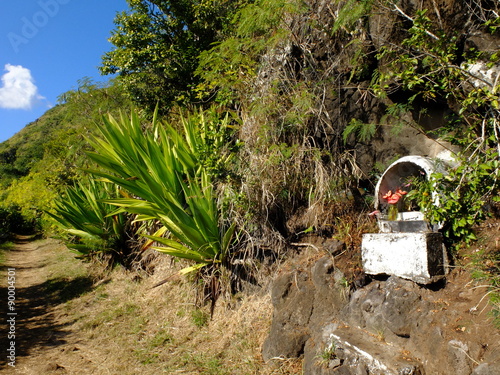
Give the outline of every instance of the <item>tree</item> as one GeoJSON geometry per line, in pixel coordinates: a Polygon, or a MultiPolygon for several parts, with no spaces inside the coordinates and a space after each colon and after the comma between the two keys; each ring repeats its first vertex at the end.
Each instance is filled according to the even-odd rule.
{"type": "Polygon", "coordinates": [[[131,11],[119,13],[115,20],[116,27],[109,41],[116,47],[104,55],[101,70],[102,74],[117,74],[129,95],[139,106],[153,109],[156,104],[160,103],[159,107],[165,110],[174,103],[189,102],[193,97],[191,89],[197,85],[199,79],[193,73],[198,65],[198,57],[201,51],[209,49],[229,23],[230,17],[244,0],[224,0],[220,1],[210,0],[127,0],[131,11]]]}

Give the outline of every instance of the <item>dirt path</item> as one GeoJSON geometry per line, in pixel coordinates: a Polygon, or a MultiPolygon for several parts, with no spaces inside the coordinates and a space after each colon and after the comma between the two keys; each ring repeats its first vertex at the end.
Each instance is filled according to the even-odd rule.
{"type": "Polygon", "coordinates": [[[270,311],[268,298],[264,297],[266,309],[262,316],[261,299],[249,300],[249,304],[242,308],[242,313],[248,311],[249,316],[233,317],[230,326],[233,331],[228,330],[228,311],[219,308],[220,318],[202,327],[195,324],[191,314],[193,297],[191,283],[178,282],[167,288],[151,288],[164,278],[165,273],[171,273],[171,262],[166,260],[156,266],[165,268],[158,275],[142,281],[120,268],[114,270],[112,276],[94,275],[100,279],[94,283],[88,272],[93,270],[76,258],[64,245],[52,239],[32,241],[26,238],[18,240],[13,250],[5,252],[6,258],[0,269],[0,374],[27,375],[142,375],[175,374],[192,375],[229,373],[219,358],[221,352],[228,357],[228,364],[244,370],[233,374],[257,374],[257,370],[245,370],[245,365],[250,369],[262,365],[258,352],[263,333],[255,327],[267,327],[270,311]],[[11,268],[15,274],[15,319],[14,332],[15,368],[9,365],[8,351],[10,347],[8,315],[8,275],[11,268]],[[228,348],[234,341],[234,331],[242,327],[246,333],[230,352],[228,348]],[[213,353],[206,354],[208,345],[214,347],[213,353]]]}
{"type": "MultiPolygon", "coordinates": [[[[156,274],[141,281],[126,271],[119,269],[94,284],[85,265],[73,256],[64,245],[53,239],[32,241],[28,238],[20,238],[13,249],[5,252],[6,260],[0,267],[0,374],[45,375],[95,375],[222,374],[300,374],[301,359],[282,364],[287,371],[279,372],[261,361],[261,344],[269,331],[272,308],[269,295],[244,297],[234,310],[218,308],[212,321],[201,327],[195,322],[193,312],[199,311],[191,307],[194,296],[191,283],[180,281],[171,284],[166,288],[151,288],[168,274],[172,274],[171,262],[166,259],[158,261],[156,274]],[[9,273],[15,277],[15,306],[13,311],[8,310],[9,288],[9,273]],[[14,360],[8,357],[11,345],[15,356],[14,360]],[[10,332],[16,336],[12,340],[8,337],[10,332]],[[7,322],[13,316],[15,324],[7,322]]],[[[492,328],[486,289],[480,286],[472,287],[469,272],[457,270],[448,277],[445,289],[421,291],[432,310],[420,313],[430,315],[444,341],[457,340],[483,352],[473,357],[496,363],[500,337],[497,330],[492,328]]],[[[304,259],[297,258],[296,268],[304,266],[313,255],[304,253],[304,259]]]]}
{"type": "Polygon", "coordinates": [[[64,285],[65,280],[58,279],[53,273],[54,263],[57,259],[57,255],[61,250],[61,246],[57,241],[51,240],[34,241],[27,237],[19,237],[13,249],[6,252],[6,260],[4,265],[0,266],[0,312],[1,316],[0,333],[0,373],[11,374],[46,374],[63,369],[52,360],[54,353],[61,350],[61,346],[79,339],[75,333],[71,331],[69,323],[59,305],[71,296],[71,287],[81,287],[85,283],[90,286],[90,280],[75,279],[70,281],[68,285],[64,285]],[[12,301],[15,296],[15,305],[9,305],[8,300],[12,301]]]}

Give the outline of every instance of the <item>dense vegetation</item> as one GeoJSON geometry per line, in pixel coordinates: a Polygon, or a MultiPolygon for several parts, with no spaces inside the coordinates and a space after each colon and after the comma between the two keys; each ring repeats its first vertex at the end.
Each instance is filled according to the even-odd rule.
{"type": "Polygon", "coordinates": [[[0,168],[2,172],[0,182],[2,188],[1,199],[3,208],[9,211],[18,212],[29,222],[34,223],[34,229],[50,232],[51,226],[44,212],[51,211],[56,197],[62,194],[66,186],[71,186],[78,180],[81,173],[80,169],[88,163],[84,152],[88,147],[85,137],[93,131],[105,113],[114,113],[131,106],[118,86],[112,83],[104,85],[95,83],[87,79],[82,79],[78,84],[78,88],[60,96],[58,105],[48,111],[40,118],[0,145],[0,168]]]}
{"type": "Polygon", "coordinates": [[[129,0],[130,10],[117,16],[110,41],[115,47],[103,57],[102,72],[118,76],[105,87],[83,79],[78,88],[60,96],[60,104],[0,147],[0,161],[3,210],[17,211],[47,233],[55,230],[45,212],[61,224],[72,247],[85,257],[114,254],[123,264],[136,249],[151,246],[175,257],[191,260],[186,269],[210,276],[213,300],[220,293],[217,281],[228,270],[232,286],[243,275],[236,260],[257,258],[269,247],[277,258],[286,245],[305,233],[342,237],[354,252],[356,244],[349,231],[364,224],[352,213],[370,209],[369,195],[379,172],[377,162],[387,163],[397,152],[384,159],[372,156],[370,140],[383,137],[388,127],[395,133],[410,127],[431,138],[441,137],[462,150],[457,155],[460,165],[447,176],[435,175],[414,196],[431,221],[446,221],[444,232],[449,246],[474,239],[473,226],[492,212],[485,209],[498,196],[500,111],[497,85],[476,76],[467,68],[479,60],[489,68],[498,62],[498,54],[472,48],[464,42],[472,29],[497,37],[500,20],[494,4],[476,2],[472,12],[464,12],[454,24],[426,9],[401,9],[397,2],[380,0],[318,2],[293,0],[204,2],[156,0],[129,0]],[[374,25],[381,13],[393,19],[393,31],[377,42],[367,37],[369,25],[374,25]],[[449,112],[439,128],[424,129],[417,120],[439,105],[449,112]],[[437,189],[444,203],[437,208],[427,197],[437,189]],[[365,154],[373,159],[369,168],[358,165],[365,154]]]}

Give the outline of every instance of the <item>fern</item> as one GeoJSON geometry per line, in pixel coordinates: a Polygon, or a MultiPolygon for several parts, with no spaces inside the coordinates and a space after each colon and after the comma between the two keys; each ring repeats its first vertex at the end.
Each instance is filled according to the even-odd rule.
{"type": "Polygon", "coordinates": [[[200,98],[215,90],[219,90],[218,100],[222,101],[221,96],[231,97],[233,92],[244,88],[248,85],[248,81],[254,78],[259,66],[260,59],[265,53],[290,40],[291,30],[286,21],[290,15],[304,13],[307,9],[303,2],[296,0],[279,0],[275,1],[261,0],[245,6],[235,16],[233,34],[220,43],[215,45],[212,49],[202,52],[199,57],[199,64],[196,75],[202,78],[203,83],[197,86],[200,98]]]}
{"type": "Polygon", "coordinates": [[[365,142],[373,138],[375,134],[377,128],[376,124],[365,123],[360,120],[356,119],[352,119],[346,127],[343,132],[343,137],[344,143],[347,143],[348,138],[354,133],[357,137],[360,142],[365,142]]]}
{"type": "Polygon", "coordinates": [[[332,35],[336,33],[339,29],[344,28],[348,30],[352,29],[356,21],[365,16],[370,12],[373,0],[348,0],[348,2],[339,10],[337,18],[332,29],[332,35]]]}

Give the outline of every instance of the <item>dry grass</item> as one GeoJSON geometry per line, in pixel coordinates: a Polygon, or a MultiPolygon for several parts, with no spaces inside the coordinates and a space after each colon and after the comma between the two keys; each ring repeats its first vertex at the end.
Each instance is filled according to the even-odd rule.
{"type": "MultiPolygon", "coordinates": [[[[247,375],[252,374],[301,374],[301,360],[278,360],[268,364],[263,363],[261,356],[261,346],[268,332],[272,315],[272,308],[269,295],[263,291],[252,295],[241,294],[228,298],[224,297],[218,300],[213,319],[209,315],[209,307],[195,307],[196,290],[192,282],[183,277],[176,277],[160,287],[151,288],[157,283],[181,268],[181,264],[172,264],[166,256],[159,259],[154,275],[142,277],[117,267],[103,279],[94,281],[93,287],[62,301],[51,309],[55,326],[64,326],[64,340],[56,346],[46,346],[38,349],[23,360],[24,368],[35,368],[41,363],[49,363],[46,373],[50,374],[50,370],[64,369],[67,374],[99,373],[104,374],[215,374],[247,375]]],[[[57,249],[47,252],[47,260],[44,272],[51,280],[64,280],[68,283],[85,273],[85,266],[59,245],[57,249]]]]}

